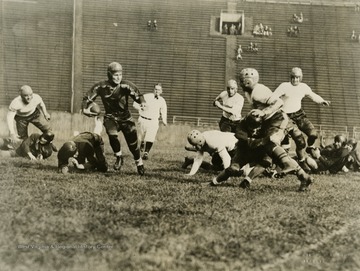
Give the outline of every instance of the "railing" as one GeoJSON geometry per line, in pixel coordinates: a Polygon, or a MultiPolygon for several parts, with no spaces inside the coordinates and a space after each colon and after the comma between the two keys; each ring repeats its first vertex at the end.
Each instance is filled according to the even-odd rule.
{"type": "MultiPolygon", "coordinates": [[[[351,136],[352,137],[360,140],[360,127],[354,127],[350,132],[348,126],[326,125],[318,125],[314,124],[315,127],[319,135],[323,138],[332,138],[336,135],[342,135],[348,138],[351,136]]],[[[217,127],[220,118],[201,117],[183,116],[176,115],[172,117],[172,124],[181,125],[191,125],[199,127],[204,127],[208,126],[213,127],[217,127]]]]}
{"type": "Polygon", "coordinates": [[[212,126],[218,126],[218,123],[221,117],[217,118],[198,117],[182,116],[173,116],[172,119],[172,123],[175,124],[183,125],[184,124],[197,126],[201,127],[208,126],[214,127],[212,126]]]}
{"type": "Polygon", "coordinates": [[[344,6],[355,7],[358,2],[351,0],[350,1],[346,0],[328,1],[330,0],[310,0],[306,1],[292,0],[286,0],[282,1],[274,0],[245,0],[243,1],[250,2],[258,2],[269,3],[286,4],[290,4],[309,5],[319,5],[338,6],[344,6]]]}

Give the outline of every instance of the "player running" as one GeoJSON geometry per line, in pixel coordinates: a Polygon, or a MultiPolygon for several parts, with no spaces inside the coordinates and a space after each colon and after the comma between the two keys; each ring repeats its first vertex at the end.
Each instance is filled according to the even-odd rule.
{"type": "Polygon", "coordinates": [[[99,95],[101,99],[105,110],[104,122],[103,123],[109,138],[109,141],[115,156],[116,160],[114,167],[115,170],[120,170],[123,163],[123,159],[121,147],[117,132],[122,131],[129,149],[133,156],[137,169],[138,175],[144,175],[145,171],[138,143],[138,136],[136,126],[129,110],[128,98],[130,98],[142,105],[140,106],[145,108],[145,101],[137,86],[133,83],[127,80],[123,79],[123,70],[122,65],[116,62],[113,62],[108,65],[107,72],[108,79],[97,83],[94,85],[83,99],[83,112],[85,115],[92,116],[91,112],[87,108],[99,95]]]}
{"type": "MultiPolygon", "coordinates": [[[[313,181],[312,177],[307,174],[298,164],[295,160],[291,158],[285,150],[281,146],[281,141],[283,140],[288,122],[288,117],[281,109],[283,103],[281,99],[273,98],[270,103],[270,99],[274,93],[269,88],[264,85],[259,83],[259,75],[257,70],[252,68],[245,68],[240,73],[240,85],[243,89],[245,93],[245,96],[254,109],[258,109],[256,117],[261,119],[261,128],[263,131],[263,138],[270,138],[264,145],[264,150],[274,163],[278,163],[282,170],[282,174],[288,174],[294,172],[297,176],[301,183],[298,191],[306,191],[313,181]]],[[[217,178],[212,181],[214,185],[227,179],[234,174],[241,171],[241,166],[239,163],[233,162],[229,168],[224,170],[217,178]]],[[[247,180],[243,180],[249,183],[240,186],[247,189],[251,184],[247,180]]]]}
{"type": "MultiPolygon", "coordinates": [[[[290,119],[288,126],[288,130],[289,134],[296,144],[296,152],[301,166],[304,163],[306,155],[305,151],[306,145],[305,138],[303,134],[304,132],[307,136],[307,146],[312,147],[318,137],[314,126],[307,117],[302,107],[302,100],[304,97],[308,97],[316,103],[326,106],[330,106],[330,101],[327,101],[317,94],[313,92],[311,88],[306,84],[302,82],[303,76],[302,70],[298,66],[291,69],[290,78],[290,82],[284,82],[280,84],[274,92],[274,97],[278,98],[281,97],[284,103],[282,110],[287,114],[290,119]]],[[[288,138],[285,138],[285,143],[289,145],[288,138]]]]}

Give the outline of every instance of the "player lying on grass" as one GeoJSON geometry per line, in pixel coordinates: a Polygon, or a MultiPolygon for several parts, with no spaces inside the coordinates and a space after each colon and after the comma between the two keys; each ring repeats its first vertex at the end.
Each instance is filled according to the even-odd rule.
{"type": "Polygon", "coordinates": [[[56,152],[57,150],[56,146],[52,142],[54,138],[54,133],[48,132],[43,134],[33,133],[27,138],[21,142],[13,142],[10,138],[0,139],[0,157],[23,157],[28,158],[31,160],[39,160],[46,159],[51,156],[54,151],[56,152]]]}
{"type": "Polygon", "coordinates": [[[306,161],[308,165],[311,169],[311,173],[320,174],[324,174],[328,173],[335,174],[341,171],[348,172],[349,168],[353,168],[354,164],[357,164],[356,157],[356,151],[357,143],[355,139],[350,139],[343,142],[342,145],[337,144],[332,148],[328,147],[323,149],[317,148],[309,148],[308,151],[312,158],[308,157],[306,161]]]}
{"type": "Polygon", "coordinates": [[[222,132],[217,130],[213,130],[202,132],[197,130],[193,130],[188,134],[187,139],[191,147],[188,146],[184,147],[188,150],[197,152],[195,158],[185,157],[185,161],[181,168],[185,169],[192,164],[192,168],[188,174],[185,174],[190,176],[196,174],[196,173],[200,167],[207,170],[212,170],[219,171],[230,166],[231,162],[231,158],[235,152],[236,143],[238,141],[234,134],[230,132],[222,132]],[[209,153],[211,157],[211,163],[204,161],[204,153],[209,153]]]}
{"type": "Polygon", "coordinates": [[[108,169],[108,164],[105,157],[104,150],[104,144],[103,140],[101,136],[102,128],[102,122],[99,117],[95,117],[95,125],[94,132],[87,132],[79,133],[75,136],[71,140],[64,143],[60,149],[58,153],[58,167],[61,172],[65,174],[68,173],[70,168],[73,167],[80,170],[88,169],[93,170],[97,170],[101,172],[106,172],[108,169]]]}

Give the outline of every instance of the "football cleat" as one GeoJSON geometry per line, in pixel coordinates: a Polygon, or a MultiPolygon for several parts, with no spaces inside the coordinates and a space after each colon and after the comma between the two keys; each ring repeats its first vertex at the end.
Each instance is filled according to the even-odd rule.
{"type": "Polygon", "coordinates": [[[143,155],[142,159],[144,160],[148,160],[149,158],[149,153],[147,152],[146,151],[143,155]]]}
{"type": "Polygon", "coordinates": [[[124,160],[121,154],[120,156],[116,156],[116,161],[114,165],[114,169],[116,170],[120,170],[124,162],[124,160]]]}
{"type": "Polygon", "coordinates": [[[249,189],[250,187],[250,182],[246,179],[244,179],[240,184],[239,186],[244,189],[249,189]]]}
{"type": "Polygon", "coordinates": [[[298,191],[300,192],[304,192],[308,190],[310,186],[314,181],[313,177],[312,177],[303,170],[299,170],[297,174],[298,177],[301,183],[298,191]]]}
{"type": "Polygon", "coordinates": [[[144,165],[137,165],[137,171],[140,176],[143,176],[145,173],[144,165]]]}

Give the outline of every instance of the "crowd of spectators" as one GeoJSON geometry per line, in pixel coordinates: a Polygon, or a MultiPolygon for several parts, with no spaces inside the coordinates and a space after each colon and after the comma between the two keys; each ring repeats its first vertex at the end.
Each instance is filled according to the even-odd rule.
{"type": "Polygon", "coordinates": [[[148,31],[156,31],[158,28],[157,20],[156,19],[152,21],[150,19],[147,23],[147,27],[148,31]]]}
{"type": "Polygon", "coordinates": [[[302,23],[304,19],[303,14],[304,13],[300,12],[300,15],[298,15],[294,13],[293,16],[293,22],[298,23],[302,23]]]}
{"type": "Polygon", "coordinates": [[[222,34],[229,35],[241,35],[242,31],[242,23],[240,22],[236,23],[223,23],[222,30],[222,34]]]}
{"type": "Polygon", "coordinates": [[[253,29],[253,35],[256,36],[265,36],[267,37],[272,36],[272,30],[268,25],[264,25],[261,23],[257,24],[256,24],[253,29]]]}
{"type": "Polygon", "coordinates": [[[296,25],[292,26],[294,25],[292,25],[288,27],[287,31],[287,35],[290,37],[298,37],[300,33],[300,28],[296,25]]]}

